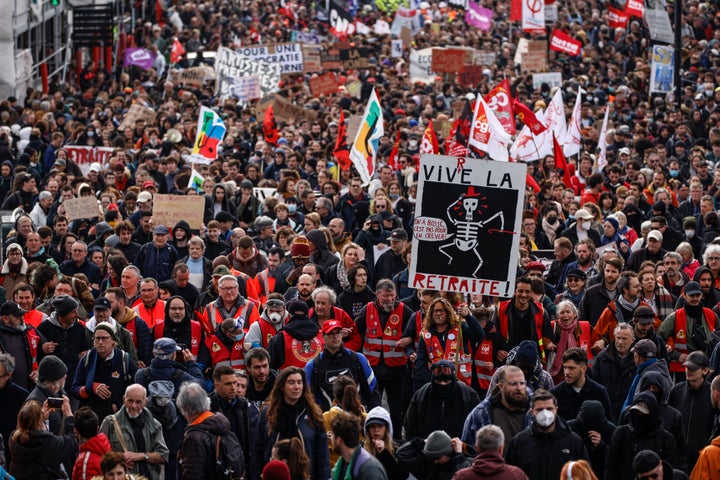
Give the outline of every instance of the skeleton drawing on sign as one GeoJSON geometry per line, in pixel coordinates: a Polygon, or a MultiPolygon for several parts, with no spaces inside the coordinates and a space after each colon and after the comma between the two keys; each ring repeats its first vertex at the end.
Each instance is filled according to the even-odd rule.
{"type": "Polygon", "coordinates": [[[504,215],[502,211],[497,212],[482,221],[483,211],[489,207],[486,202],[487,198],[470,185],[466,193],[462,194],[456,201],[447,208],[447,215],[450,221],[455,227],[455,233],[447,236],[448,240],[454,236],[451,242],[439,246],[439,251],[448,257],[448,264],[452,263],[454,257],[444,250],[454,245],[462,252],[472,251],[478,259],[478,264],[472,275],[476,277],[484,261],[479,251],[480,245],[477,238],[480,230],[494,220],[499,219],[499,231],[504,231],[504,215]]]}

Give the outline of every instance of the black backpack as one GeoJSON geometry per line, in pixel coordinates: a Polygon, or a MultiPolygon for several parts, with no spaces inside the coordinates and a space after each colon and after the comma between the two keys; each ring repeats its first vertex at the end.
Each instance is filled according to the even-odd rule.
{"type": "Polygon", "coordinates": [[[189,432],[193,430],[203,432],[209,437],[210,443],[215,452],[215,458],[213,464],[212,470],[208,471],[209,476],[207,480],[236,480],[244,478],[245,468],[245,461],[242,448],[235,434],[229,431],[221,435],[217,435],[200,428],[190,427],[185,432],[186,437],[189,432]]]}

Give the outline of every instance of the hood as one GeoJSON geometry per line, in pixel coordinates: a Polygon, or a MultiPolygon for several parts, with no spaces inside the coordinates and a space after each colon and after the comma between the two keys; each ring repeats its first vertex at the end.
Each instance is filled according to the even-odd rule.
{"type": "Polygon", "coordinates": [[[165,315],[165,318],[169,318],[169,306],[172,300],[176,298],[181,299],[185,304],[185,308],[186,312],[185,317],[181,323],[186,323],[184,322],[189,321],[191,313],[192,313],[192,309],[184,298],[178,295],[174,295],[168,299],[165,303],[164,311],[165,315]]]}
{"type": "MultiPolygon", "coordinates": [[[[23,257],[21,260],[21,265],[19,274],[22,275],[26,275],[27,273],[28,268],[28,264],[27,260],[23,257]]],[[[5,275],[10,274],[9,260],[5,260],[3,264],[1,269],[0,274],[5,275]]]]}
{"type": "Polygon", "coordinates": [[[327,240],[324,234],[320,230],[316,229],[311,231],[306,234],[307,239],[314,244],[317,250],[327,250],[327,240]]]}
{"type": "Polygon", "coordinates": [[[648,391],[649,387],[652,385],[659,387],[663,395],[663,402],[667,401],[670,392],[665,391],[664,385],[664,377],[660,372],[656,371],[648,371],[642,374],[640,382],[640,388],[641,392],[648,391]]]}
{"type": "Polygon", "coordinates": [[[88,440],[84,443],[79,446],[79,451],[82,452],[86,451],[100,455],[102,455],[107,452],[111,450],[111,445],[107,436],[103,433],[99,433],[88,440]]]}
{"type": "Polygon", "coordinates": [[[706,272],[710,273],[711,277],[713,281],[713,285],[715,279],[712,273],[708,267],[703,265],[698,268],[695,273],[692,280],[697,282],[699,278],[702,273],[706,272]]]}
{"type": "Polygon", "coordinates": [[[124,325],[137,316],[136,312],[131,308],[126,306],[124,312],[120,312],[120,313],[116,321],[122,325],[124,325]]]}
{"type": "Polygon", "coordinates": [[[476,456],[472,464],[471,468],[474,473],[482,477],[487,476],[498,475],[507,468],[507,466],[502,456],[499,452],[483,451],[476,456]]]}
{"type": "MultiPolygon", "coordinates": [[[[86,328],[91,332],[94,332],[97,324],[97,319],[93,315],[85,324],[86,328]]],[[[106,323],[108,323],[117,335],[118,331],[118,324],[114,318],[110,317],[106,323]]]]}
{"type": "Polygon", "coordinates": [[[105,234],[110,233],[113,231],[113,230],[109,223],[103,221],[96,224],[95,229],[95,233],[96,239],[101,239],[105,234]]]}
{"type": "Polygon", "coordinates": [[[188,239],[191,235],[191,230],[189,225],[185,220],[181,220],[174,226],[172,236],[174,240],[175,238],[175,232],[177,229],[181,229],[187,232],[187,237],[188,239]]]}
{"type": "Polygon", "coordinates": [[[319,327],[317,323],[306,317],[299,317],[297,316],[284,326],[284,330],[294,338],[301,340],[308,340],[315,337],[319,331],[319,327]]]}
{"type": "Polygon", "coordinates": [[[654,419],[655,423],[659,422],[660,409],[657,401],[655,397],[652,393],[648,391],[644,391],[634,396],[633,402],[633,406],[640,402],[644,402],[648,405],[650,412],[650,416],[654,419]]]}
{"type": "Polygon", "coordinates": [[[582,403],[576,418],[577,422],[582,424],[583,428],[587,431],[591,430],[598,431],[602,429],[607,423],[605,410],[601,402],[596,400],[587,400],[582,403]]]}
{"type": "Polygon", "coordinates": [[[391,438],[393,438],[393,428],[391,418],[389,412],[384,408],[378,405],[369,411],[365,420],[364,430],[367,435],[367,427],[369,423],[373,420],[379,419],[385,422],[388,426],[388,432],[391,438]]]}

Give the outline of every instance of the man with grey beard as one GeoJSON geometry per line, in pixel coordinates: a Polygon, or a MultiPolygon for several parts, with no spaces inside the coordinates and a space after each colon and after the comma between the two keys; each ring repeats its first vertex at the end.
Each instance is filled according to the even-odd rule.
{"type": "Polygon", "coordinates": [[[376,291],[376,300],[365,305],[355,320],[358,331],[362,339],[362,352],[367,358],[374,372],[380,397],[386,391],[395,438],[400,440],[404,415],[404,394],[409,382],[408,355],[404,348],[397,345],[400,340],[413,312],[405,305],[397,300],[395,284],[390,279],[382,279],[377,282],[376,291]]]}

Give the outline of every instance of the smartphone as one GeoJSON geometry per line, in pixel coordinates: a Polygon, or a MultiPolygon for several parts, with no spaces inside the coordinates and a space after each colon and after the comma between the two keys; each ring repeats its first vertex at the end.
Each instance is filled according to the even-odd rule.
{"type": "Polygon", "coordinates": [[[177,344],[177,345],[181,350],[185,350],[189,348],[186,344],[177,344]]]}
{"type": "Polygon", "coordinates": [[[48,400],[48,406],[49,408],[58,409],[62,408],[63,402],[63,398],[54,397],[50,397],[46,400],[48,400]]]}

